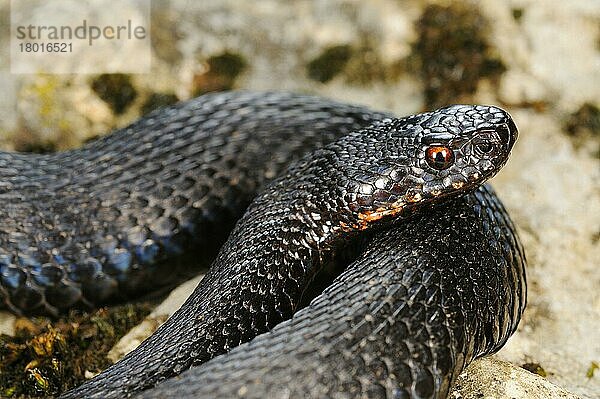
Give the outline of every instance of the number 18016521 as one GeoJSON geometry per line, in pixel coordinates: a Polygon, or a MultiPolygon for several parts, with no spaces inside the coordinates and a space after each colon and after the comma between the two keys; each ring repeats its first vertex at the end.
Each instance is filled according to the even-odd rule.
{"type": "Polygon", "coordinates": [[[72,43],[36,43],[28,42],[26,43],[20,43],[19,48],[21,52],[30,53],[72,53],[72,43]]]}

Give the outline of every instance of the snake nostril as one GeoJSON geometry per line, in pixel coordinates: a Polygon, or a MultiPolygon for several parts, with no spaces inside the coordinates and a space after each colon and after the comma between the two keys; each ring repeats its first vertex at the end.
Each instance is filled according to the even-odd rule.
{"type": "Polygon", "coordinates": [[[518,130],[513,120],[509,117],[507,124],[503,125],[501,129],[499,129],[499,133],[504,143],[507,143],[508,150],[512,149],[512,148],[518,137],[518,130]]]}

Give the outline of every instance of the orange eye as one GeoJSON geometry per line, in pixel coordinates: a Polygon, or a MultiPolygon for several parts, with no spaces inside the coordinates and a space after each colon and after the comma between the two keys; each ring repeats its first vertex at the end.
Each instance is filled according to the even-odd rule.
{"type": "Polygon", "coordinates": [[[426,160],[429,165],[433,168],[437,170],[441,170],[445,169],[449,167],[453,164],[454,160],[454,155],[451,149],[447,147],[443,146],[430,146],[426,151],[426,160]]]}

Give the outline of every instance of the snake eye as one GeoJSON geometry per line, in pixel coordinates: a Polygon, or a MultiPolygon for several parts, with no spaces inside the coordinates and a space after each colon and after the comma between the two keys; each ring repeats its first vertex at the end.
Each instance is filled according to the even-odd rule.
{"type": "Polygon", "coordinates": [[[441,170],[446,169],[452,165],[454,161],[454,155],[451,149],[447,147],[443,146],[429,146],[426,151],[426,160],[429,165],[433,168],[437,170],[441,170]]]}

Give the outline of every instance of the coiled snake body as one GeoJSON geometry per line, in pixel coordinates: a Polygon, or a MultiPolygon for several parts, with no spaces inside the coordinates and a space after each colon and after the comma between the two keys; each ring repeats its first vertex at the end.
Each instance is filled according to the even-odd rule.
{"type": "Polygon", "coordinates": [[[119,299],[175,281],[201,254],[210,256],[244,212],[201,283],[182,307],[157,332],[117,364],[63,397],[120,397],[137,394],[150,397],[301,397],[444,397],[456,376],[472,359],[498,350],[516,327],[525,304],[524,255],[508,215],[489,186],[478,187],[503,166],[518,134],[509,114],[492,106],[453,106],[400,119],[365,109],[318,98],[281,93],[235,92],[209,95],[151,114],[131,126],[77,150],[49,155],[0,154],[0,298],[12,311],[56,313],[73,306],[87,306],[119,299]],[[312,279],[328,264],[346,267],[339,277],[304,309],[298,311],[312,279]],[[155,384],[205,362],[162,384],[155,384]]]}

